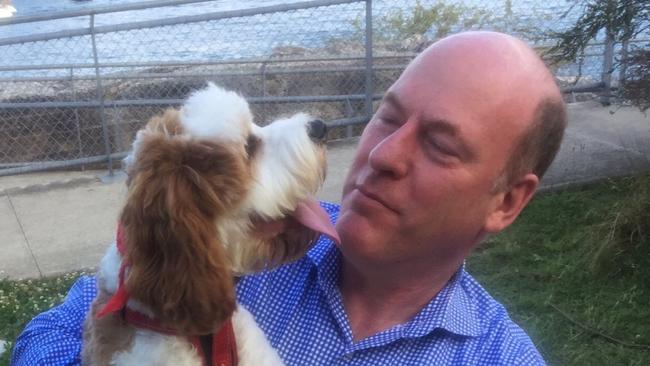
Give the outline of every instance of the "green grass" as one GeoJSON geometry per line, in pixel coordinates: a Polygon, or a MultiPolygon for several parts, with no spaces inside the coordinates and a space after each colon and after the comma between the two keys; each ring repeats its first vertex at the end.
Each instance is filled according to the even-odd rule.
{"type": "Polygon", "coordinates": [[[650,346],[645,349],[638,349],[611,342],[595,333],[599,332],[626,343],[650,345],[650,234],[647,230],[650,225],[650,221],[644,221],[650,206],[645,204],[645,217],[628,208],[641,201],[649,202],[648,190],[639,196],[640,188],[650,186],[650,177],[613,180],[581,189],[543,194],[536,198],[512,227],[487,242],[468,259],[468,271],[474,275],[494,297],[506,306],[514,320],[526,330],[550,365],[650,365],[650,346]],[[628,223],[637,219],[637,225],[645,228],[645,236],[633,236],[634,243],[619,243],[617,248],[611,249],[616,232],[627,233],[619,228],[621,221],[628,223]],[[595,331],[588,331],[568,320],[567,316],[595,331]],[[616,253],[603,259],[603,248],[616,253]]]}
{"type": "MultiPolygon", "coordinates": [[[[612,342],[575,324],[557,309],[587,327],[626,343],[650,345],[650,235],[649,204],[638,205],[649,201],[650,176],[612,180],[583,188],[538,195],[511,228],[488,241],[468,259],[467,268],[488,290],[495,298],[505,304],[514,320],[528,332],[550,365],[650,365],[650,350],[633,348],[612,342]],[[636,195],[645,189],[644,196],[636,195]]],[[[33,316],[61,301],[71,284],[81,273],[76,272],[53,278],[27,281],[0,281],[0,339],[13,340],[33,316]]],[[[0,365],[8,365],[9,351],[0,358],[0,365]]]]}
{"type": "Polygon", "coordinates": [[[16,281],[0,280],[0,339],[8,341],[7,349],[0,358],[0,366],[9,365],[10,351],[15,339],[33,316],[48,309],[61,302],[73,282],[84,273],[80,272],[72,272],[61,276],[34,280],[16,281]]]}

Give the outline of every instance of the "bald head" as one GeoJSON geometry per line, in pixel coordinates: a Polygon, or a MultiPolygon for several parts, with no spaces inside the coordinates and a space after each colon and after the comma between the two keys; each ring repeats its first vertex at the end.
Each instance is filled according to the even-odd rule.
{"type": "Polygon", "coordinates": [[[479,93],[487,91],[496,103],[503,102],[519,107],[512,110],[520,120],[522,112],[532,113],[533,109],[527,107],[538,104],[542,99],[549,98],[560,101],[562,98],[553,76],[536,52],[525,43],[517,38],[502,33],[483,31],[461,33],[447,37],[433,44],[421,53],[412,63],[409,67],[419,72],[436,67],[438,71],[469,75],[475,82],[473,86],[475,92],[479,93]]]}
{"type": "Polygon", "coordinates": [[[450,92],[457,93],[457,97],[465,101],[475,114],[474,118],[503,131],[504,137],[512,137],[513,145],[497,186],[504,188],[522,174],[533,172],[541,178],[553,159],[560,145],[566,123],[566,116],[562,96],[553,76],[537,53],[524,42],[514,37],[497,32],[480,31],[461,33],[447,37],[431,45],[414,59],[396,83],[412,83],[427,73],[442,73],[453,76],[454,85],[446,87],[450,92]]]}

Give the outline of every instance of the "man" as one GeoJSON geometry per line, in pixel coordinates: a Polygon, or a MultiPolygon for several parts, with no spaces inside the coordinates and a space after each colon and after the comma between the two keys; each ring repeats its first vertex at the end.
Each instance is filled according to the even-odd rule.
{"type": "MultiPolygon", "coordinates": [[[[323,237],[303,259],[278,269],[243,279],[238,286],[238,298],[254,315],[288,365],[491,365],[544,364],[543,360],[526,334],[510,320],[505,310],[464,271],[464,259],[487,235],[501,231],[512,223],[531,198],[560,145],[566,122],[564,105],[554,79],[534,51],[514,37],[492,32],[471,32],[452,36],[433,44],[414,60],[387,93],[363,134],[343,190],[342,207],[324,204],[335,224],[341,240],[339,247],[323,237]]],[[[78,362],[82,319],[95,291],[93,279],[84,278],[75,285],[64,304],[35,318],[18,340],[14,354],[15,364],[78,362]]]]}

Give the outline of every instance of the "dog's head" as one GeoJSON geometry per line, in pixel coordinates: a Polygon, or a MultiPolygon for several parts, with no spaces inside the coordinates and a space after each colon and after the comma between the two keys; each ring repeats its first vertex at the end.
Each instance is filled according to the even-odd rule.
{"type": "Polygon", "coordinates": [[[245,274],[289,261],[303,255],[317,234],[306,218],[313,214],[313,201],[309,199],[321,185],[325,174],[325,125],[303,113],[262,127],[253,124],[251,112],[245,100],[236,94],[210,84],[207,88],[192,94],[180,110],[167,110],[163,115],[152,118],[144,128],[137,133],[132,152],[124,161],[127,174],[128,196],[121,217],[129,264],[125,285],[132,297],[146,306],[162,321],[186,333],[200,334],[210,332],[231,314],[235,306],[233,275],[245,274]],[[255,222],[276,220],[293,217],[283,233],[270,239],[255,234],[252,229],[255,222]]]}

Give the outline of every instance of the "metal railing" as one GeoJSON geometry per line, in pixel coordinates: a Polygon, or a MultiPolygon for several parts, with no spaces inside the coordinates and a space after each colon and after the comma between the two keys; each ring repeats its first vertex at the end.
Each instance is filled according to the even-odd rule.
{"type": "MultiPolygon", "coordinates": [[[[364,103],[372,103],[372,76],[362,74],[372,72],[372,48],[364,44],[364,48],[371,51],[361,55],[341,57],[283,57],[277,60],[270,57],[238,58],[211,60],[165,60],[104,62],[99,55],[102,46],[98,42],[99,35],[123,32],[199,24],[207,29],[222,20],[266,16],[357,3],[364,5],[365,1],[335,0],[321,0],[249,9],[242,9],[105,25],[97,25],[94,17],[103,14],[205,2],[207,1],[176,1],[152,2],[58,14],[20,18],[3,22],[7,24],[25,24],[84,16],[88,17],[88,27],[18,36],[0,39],[0,49],[19,45],[74,40],[75,44],[91,42],[92,58],[85,57],[85,62],[37,63],[33,65],[0,65],[0,83],[10,84],[14,94],[0,98],[0,118],[5,119],[6,130],[26,129],[24,138],[39,136],[45,126],[48,137],[64,131],[65,137],[46,138],[33,160],[25,157],[21,150],[34,151],[7,133],[5,148],[0,175],[105,162],[112,175],[113,159],[122,157],[134,133],[157,109],[180,104],[188,92],[204,84],[205,80],[230,81],[230,87],[244,93],[254,106],[258,120],[269,120],[267,110],[270,105],[338,103],[357,106],[349,108],[344,115],[333,115],[330,123],[334,126],[344,126],[364,123],[368,116],[360,118],[354,110],[371,110],[372,106],[359,106],[364,103]],[[364,78],[364,87],[348,88],[357,93],[309,95],[270,95],[267,83],[283,74],[302,75],[318,75],[339,74],[339,78],[353,74],[364,78]],[[162,83],[173,83],[174,87],[162,97],[155,92],[136,96],[111,95],[110,89],[132,81],[142,86],[156,89],[162,83]],[[67,84],[66,92],[50,96],[41,92],[31,93],[19,91],[21,86],[28,88],[42,83],[67,84]],[[202,72],[192,70],[161,75],[160,70],[189,66],[207,69],[202,72]],[[92,114],[92,124],[78,114],[92,114]],[[249,78],[238,85],[233,85],[233,79],[249,78]],[[61,119],[68,119],[67,126],[56,126],[61,119]],[[35,111],[44,112],[46,117],[35,118],[35,111]],[[262,87],[257,93],[245,90],[262,87]],[[62,139],[67,146],[63,149],[59,149],[62,139]],[[349,63],[347,67],[340,67],[340,62],[349,63]],[[39,125],[30,127],[28,120],[39,125]],[[39,71],[55,75],[43,76],[39,71]]],[[[177,39],[170,44],[183,42],[177,39]]]]}
{"type": "MultiPolygon", "coordinates": [[[[136,131],[153,115],[166,107],[179,105],[186,96],[209,80],[238,91],[250,101],[256,121],[269,121],[295,110],[308,110],[326,120],[333,127],[330,138],[343,138],[357,134],[373,112],[374,103],[422,47],[436,39],[435,33],[418,38],[400,34],[396,37],[386,26],[418,4],[427,5],[427,1],[320,0],[220,11],[217,2],[205,0],[163,0],[5,19],[0,19],[0,118],[0,176],[49,169],[105,164],[112,175],[116,159],[124,156],[136,131]]],[[[597,68],[582,71],[586,82],[565,86],[564,92],[598,91],[606,84],[595,76],[601,72],[597,68]]],[[[469,0],[449,2],[449,10],[471,15],[477,8],[469,0]]],[[[575,75],[575,65],[565,65],[557,74],[575,75]]],[[[494,2],[494,23],[502,21],[498,0],[494,2]]],[[[586,53],[586,57],[602,57],[600,46],[594,43],[594,51],[586,53]]],[[[450,31],[462,30],[461,25],[451,25],[450,31]]]]}

